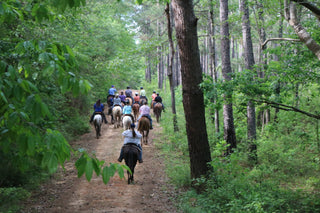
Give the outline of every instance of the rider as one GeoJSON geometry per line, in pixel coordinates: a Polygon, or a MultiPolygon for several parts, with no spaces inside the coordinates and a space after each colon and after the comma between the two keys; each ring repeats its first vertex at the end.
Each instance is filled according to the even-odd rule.
{"type": "Polygon", "coordinates": [[[129,102],[127,99],[125,102],[125,106],[123,108],[123,116],[130,116],[133,124],[134,121],[134,118],[132,114],[132,108],[130,104],[129,106],[129,102]]]}
{"type": "Polygon", "coordinates": [[[165,108],[162,102],[162,98],[160,96],[158,92],[157,95],[154,100],[155,101],[154,105],[157,103],[161,103],[163,110],[163,112],[165,112],[165,108]]]}
{"type": "Polygon", "coordinates": [[[138,103],[140,106],[140,98],[137,92],[136,91],[134,99],[134,103],[138,103]]]}
{"type": "Polygon", "coordinates": [[[133,104],[134,100],[132,96],[132,92],[129,85],[128,87],[127,85],[127,90],[125,92],[126,97],[130,97],[132,100],[132,102],[133,104]]]}
{"type": "Polygon", "coordinates": [[[123,147],[127,144],[134,144],[138,147],[139,151],[139,155],[138,157],[139,163],[143,163],[142,156],[142,149],[140,140],[142,136],[139,132],[135,130],[135,125],[133,122],[131,125],[131,129],[125,130],[122,134],[124,137],[124,144],[122,148],[121,149],[120,155],[118,159],[119,162],[122,162],[124,156],[123,155],[123,147]]]}
{"type": "Polygon", "coordinates": [[[121,102],[121,98],[120,100],[119,95],[118,92],[115,96],[115,98],[113,100],[113,104],[112,108],[116,106],[120,106],[122,109],[121,102]]]}
{"type": "Polygon", "coordinates": [[[121,100],[121,103],[122,101],[125,105],[125,100],[126,96],[125,96],[123,91],[122,90],[119,96],[121,100]]]}
{"type": "Polygon", "coordinates": [[[106,119],[106,117],[104,113],[104,106],[101,102],[99,98],[96,103],[94,105],[94,112],[91,117],[90,122],[91,124],[93,121],[94,115],[97,114],[101,114],[102,116],[103,122],[104,120],[106,124],[108,123],[106,119]]]}
{"type": "Polygon", "coordinates": [[[145,98],[146,100],[147,102],[148,100],[146,95],[146,91],[142,88],[144,87],[140,87],[140,99],[145,98]]]}
{"type": "Polygon", "coordinates": [[[152,101],[154,101],[154,100],[157,96],[156,91],[153,91],[152,97],[152,101]]]}
{"type": "Polygon", "coordinates": [[[113,97],[115,97],[115,94],[117,91],[114,86],[113,84],[109,90],[109,95],[113,97]]]}
{"type": "Polygon", "coordinates": [[[139,108],[139,111],[140,115],[138,119],[136,120],[139,121],[142,116],[143,116],[147,117],[150,121],[150,129],[153,129],[152,123],[152,119],[150,115],[150,108],[147,104],[147,102],[144,102],[144,105],[139,108]]]}

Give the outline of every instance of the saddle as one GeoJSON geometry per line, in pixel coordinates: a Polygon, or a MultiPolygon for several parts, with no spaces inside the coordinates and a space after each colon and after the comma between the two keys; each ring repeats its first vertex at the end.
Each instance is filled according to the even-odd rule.
{"type": "Polygon", "coordinates": [[[134,151],[139,152],[143,151],[141,150],[140,149],[136,144],[132,143],[128,143],[128,144],[123,145],[123,151],[126,152],[130,150],[128,149],[134,149],[134,151]]]}

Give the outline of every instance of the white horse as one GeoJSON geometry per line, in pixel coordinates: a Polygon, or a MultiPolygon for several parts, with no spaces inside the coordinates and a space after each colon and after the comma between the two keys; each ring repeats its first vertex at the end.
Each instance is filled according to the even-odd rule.
{"type": "Polygon", "coordinates": [[[122,120],[123,124],[124,131],[125,130],[130,129],[130,126],[133,121],[132,120],[131,116],[125,115],[122,120]]]}
{"type": "Polygon", "coordinates": [[[120,126],[122,112],[122,108],[119,106],[114,106],[112,110],[113,116],[115,121],[114,126],[114,128],[119,128],[120,126]]]}
{"type": "Polygon", "coordinates": [[[100,114],[96,114],[94,117],[93,121],[96,132],[96,137],[98,140],[99,136],[101,136],[101,131],[102,119],[102,115],[100,114]]]}

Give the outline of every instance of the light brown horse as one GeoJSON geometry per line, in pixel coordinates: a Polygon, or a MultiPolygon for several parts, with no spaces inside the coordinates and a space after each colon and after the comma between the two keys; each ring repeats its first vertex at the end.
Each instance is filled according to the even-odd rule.
{"type": "Polygon", "coordinates": [[[134,103],[132,106],[132,108],[134,116],[134,120],[136,121],[139,114],[139,110],[140,106],[138,103],[134,103]]]}
{"type": "Polygon", "coordinates": [[[138,131],[142,134],[141,143],[141,145],[146,144],[147,146],[148,142],[148,136],[150,128],[150,123],[149,118],[148,118],[144,116],[142,116],[139,121],[138,127],[138,131]]]}
{"type": "Polygon", "coordinates": [[[114,106],[112,110],[112,113],[115,121],[114,126],[114,128],[119,128],[120,126],[122,111],[121,106],[114,106]]]}
{"type": "Polygon", "coordinates": [[[159,121],[161,117],[161,113],[163,108],[161,103],[157,103],[154,105],[153,112],[154,114],[158,123],[159,123],[159,121]]]}
{"type": "Polygon", "coordinates": [[[125,100],[130,102],[128,103],[130,104],[127,104],[131,106],[132,104],[132,99],[130,97],[126,97],[125,100]]]}

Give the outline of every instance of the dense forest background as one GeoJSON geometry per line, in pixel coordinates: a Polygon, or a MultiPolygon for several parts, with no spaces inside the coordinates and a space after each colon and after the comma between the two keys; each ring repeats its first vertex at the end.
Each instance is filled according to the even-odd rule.
{"type": "MultiPolygon", "coordinates": [[[[206,176],[197,179],[196,184],[201,185],[201,190],[195,186],[192,156],[190,152],[190,142],[186,126],[190,125],[186,119],[195,109],[185,111],[183,104],[184,86],[180,57],[183,53],[177,42],[181,37],[176,36],[174,13],[169,4],[169,27],[165,11],[166,1],[145,1],[141,2],[108,0],[94,1],[77,0],[29,1],[6,0],[0,3],[0,113],[0,157],[2,164],[0,171],[0,192],[1,211],[18,211],[19,201],[27,197],[30,190],[53,173],[73,154],[86,157],[86,162],[93,162],[95,172],[100,172],[99,160],[90,157],[82,150],[72,150],[68,142],[89,131],[89,120],[93,103],[99,98],[105,103],[108,89],[114,84],[119,90],[130,86],[134,89],[144,86],[150,96],[154,89],[161,93],[167,110],[161,122],[164,129],[164,142],[161,148],[168,157],[167,172],[172,182],[182,190],[178,204],[183,212],[320,212],[319,190],[320,186],[319,92],[320,3],[315,0],[305,1],[294,0],[217,1],[207,0],[193,1],[193,10],[197,20],[197,40],[203,80],[199,86],[203,93],[207,136],[211,154],[210,171],[206,176]],[[222,6],[227,4],[227,21],[223,20],[222,6]],[[230,57],[230,70],[226,74],[226,54],[230,57]],[[171,25],[173,32],[173,46],[167,33],[171,25]],[[230,34],[223,34],[226,22],[230,34]],[[230,47],[225,46],[225,37],[230,47]]],[[[78,170],[90,180],[88,168],[81,167],[83,160],[78,163],[78,170]]]]}

